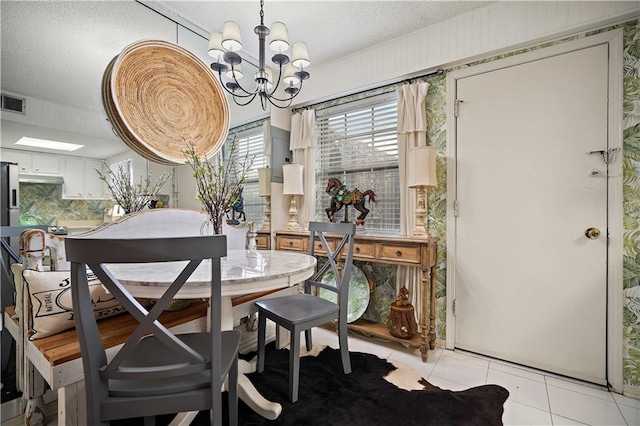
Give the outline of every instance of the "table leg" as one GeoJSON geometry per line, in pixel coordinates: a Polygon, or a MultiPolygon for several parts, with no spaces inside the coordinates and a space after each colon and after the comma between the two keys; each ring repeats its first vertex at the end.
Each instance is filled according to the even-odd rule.
{"type": "Polygon", "coordinates": [[[429,288],[430,300],[429,308],[430,312],[429,337],[429,346],[431,350],[435,349],[436,329],[435,330],[436,324],[436,265],[434,264],[430,269],[430,284],[429,288]]]}
{"type": "MultiPolygon", "coordinates": [[[[239,360],[238,394],[239,398],[249,406],[254,411],[269,420],[275,420],[280,414],[282,410],[282,406],[278,403],[268,401],[261,395],[250,381],[244,374],[255,371],[255,363],[251,363],[243,360],[239,360]]],[[[222,319],[222,330],[229,330],[233,328],[233,321],[231,297],[222,297],[221,303],[222,319]]]]}
{"type": "Polygon", "coordinates": [[[427,284],[428,278],[428,273],[426,268],[421,268],[421,293],[422,299],[421,304],[422,306],[420,318],[421,340],[420,348],[421,358],[423,362],[427,362],[428,358],[429,344],[430,338],[429,333],[429,328],[427,322],[427,302],[428,298],[427,293],[428,288],[427,284]]]}

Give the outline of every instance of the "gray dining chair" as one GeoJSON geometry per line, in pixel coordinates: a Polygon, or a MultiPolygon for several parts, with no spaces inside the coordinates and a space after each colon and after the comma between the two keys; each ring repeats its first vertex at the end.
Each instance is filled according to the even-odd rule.
{"type": "Polygon", "coordinates": [[[211,425],[222,425],[222,387],[227,377],[230,424],[237,424],[237,396],[239,331],[221,331],[221,258],[227,254],[226,235],[207,236],[136,239],[123,239],[68,237],[65,241],[66,257],[71,263],[71,286],[76,328],[81,349],[87,401],[87,418],[90,425],[107,425],[111,420],[144,417],[145,425],[153,423],[156,415],[205,410],[210,410],[211,425]],[[158,317],[201,263],[211,270],[210,331],[175,335],[158,321],[158,317]],[[109,362],[94,317],[87,279],[86,266],[91,269],[111,294],[116,297],[139,324],[128,340],[109,362]],[[148,310],[135,299],[109,270],[109,264],[129,263],[170,262],[186,261],[182,271],[167,288],[163,296],[148,310]]]}
{"type": "MultiPolygon", "coordinates": [[[[298,398],[300,357],[300,333],[304,330],[307,351],[312,349],[312,328],[337,319],[339,343],[344,374],[351,374],[351,367],[347,339],[348,290],[353,264],[353,256],[355,229],[355,223],[335,223],[309,222],[309,255],[314,256],[317,250],[328,259],[304,285],[304,293],[257,301],[258,315],[258,349],[257,372],[264,372],[266,322],[267,318],[290,331],[289,380],[289,397],[291,402],[296,402],[298,398]],[[337,293],[337,304],[313,294],[314,287],[321,288],[337,293]],[[333,273],[335,284],[323,282],[322,278],[330,269],[333,273]],[[340,238],[335,246],[327,241],[327,234],[340,238]]],[[[334,242],[333,238],[328,239],[334,242]]]]}

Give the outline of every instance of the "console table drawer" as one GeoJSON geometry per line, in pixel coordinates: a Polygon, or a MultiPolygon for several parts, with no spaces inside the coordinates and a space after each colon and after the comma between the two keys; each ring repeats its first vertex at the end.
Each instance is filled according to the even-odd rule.
{"type": "Polygon", "coordinates": [[[271,242],[271,238],[269,234],[257,234],[256,239],[256,248],[260,250],[269,250],[270,248],[271,242]]]}
{"type": "Polygon", "coordinates": [[[369,243],[355,242],[354,247],[354,258],[360,260],[371,259],[375,259],[375,247],[376,247],[374,243],[369,243]]]}
{"type": "Polygon", "coordinates": [[[419,266],[421,262],[420,247],[418,246],[389,245],[383,244],[381,247],[380,259],[393,262],[414,263],[419,266]]]}
{"type": "Polygon", "coordinates": [[[278,246],[280,249],[296,251],[307,251],[305,247],[305,239],[301,238],[291,237],[281,237],[278,246]]]}

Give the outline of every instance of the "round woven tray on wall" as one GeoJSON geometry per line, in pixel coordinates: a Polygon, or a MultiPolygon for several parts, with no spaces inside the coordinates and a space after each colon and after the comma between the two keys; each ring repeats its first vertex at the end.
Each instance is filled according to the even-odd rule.
{"type": "Polygon", "coordinates": [[[190,141],[199,156],[209,158],[219,151],[227,137],[229,122],[229,109],[224,90],[213,74],[200,59],[185,49],[171,43],[155,40],[144,40],[127,46],[108,66],[103,77],[102,97],[105,110],[117,134],[132,150],[151,161],[163,164],[185,164],[184,152],[190,141]]]}

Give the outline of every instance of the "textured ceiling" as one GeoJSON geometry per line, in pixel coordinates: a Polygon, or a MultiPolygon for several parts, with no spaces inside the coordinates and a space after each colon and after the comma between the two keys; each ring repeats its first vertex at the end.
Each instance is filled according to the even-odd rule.
{"type": "MultiPolygon", "coordinates": [[[[290,42],[304,41],[308,44],[312,65],[324,63],[441,21],[490,3],[477,1],[320,1],[313,0],[299,1],[272,1],[266,0],[264,6],[264,22],[268,27],[275,21],[281,21],[287,24],[290,42]]],[[[149,2],[150,5],[165,8],[186,19],[208,32],[221,31],[224,22],[228,20],[236,21],[241,26],[244,49],[251,57],[258,58],[257,37],[252,29],[259,23],[260,1],[159,1],[149,2]]]]}
{"type": "MultiPolygon", "coordinates": [[[[100,92],[102,75],[109,61],[126,46],[141,39],[160,39],[179,43],[206,61],[207,36],[210,31],[220,31],[225,20],[235,20],[242,28],[245,54],[257,58],[257,38],[252,30],[259,22],[259,1],[61,1],[2,1],[0,5],[0,56],[1,68],[0,81],[2,90],[88,111],[104,116],[100,92]],[[176,22],[189,27],[191,31],[177,26],[176,22]]],[[[328,62],[487,4],[492,2],[452,1],[267,1],[264,7],[265,25],[280,20],[288,25],[290,42],[305,41],[308,45],[311,61],[310,72],[319,64],[328,62]]],[[[73,122],[70,132],[77,132],[87,125],[80,118],[66,117],[58,122],[73,122]]],[[[109,127],[105,125],[97,137],[113,138],[109,127]]],[[[51,117],[61,113],[53,110],[42,113],[51,117]]],[[[95,156],[102,158],[110,153],[104,150],[95,156]]],[[[79,133],[89,134],[90,128],[79,133]]]]}

